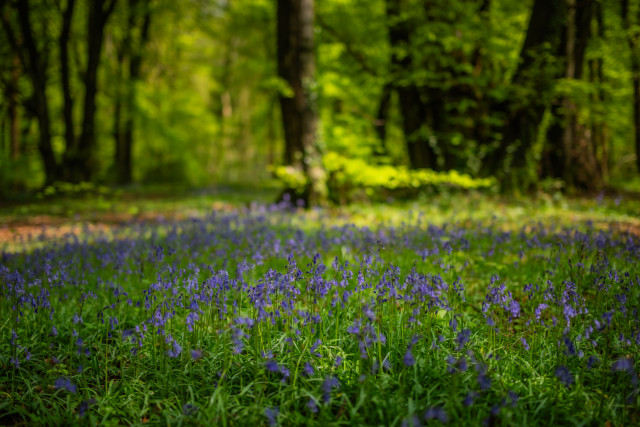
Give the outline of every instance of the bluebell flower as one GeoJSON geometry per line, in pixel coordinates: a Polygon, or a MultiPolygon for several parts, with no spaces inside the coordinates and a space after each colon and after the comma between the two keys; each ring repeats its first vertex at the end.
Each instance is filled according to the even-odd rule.
{"type": "Polygon", "coordinates": [[[594,365],[599,363],[600,362],[598,358],[596,356],[592,355],[588,358],[587,363],[587,369],[591,369],[594,365]]]}
{"type": "Polygon", "coordinates": [[[168,350],[167,354],[168,354],[169,357],[174,358],[178,357],[182,351],[182,347],[174,340],[172,344],[172,348],[168,350]]]}
{"type": "Polygon", "coordinates": [[[448,421],[448,417],[445,410],[439,406],[433,406],[428,408],[423,417],[427,421],[434,419],[438,420],[445,425],[448,421]]]}
{"type": "Polygon", "coordinates": [[[612,371],[623,371],[629,373],[627,374],[633,375],[634,370],[633,363],[632,359],[630,358],[622,357],[614,362],[611,368],[612,371]]]}
{"type": "Polygon", "coordinates": [[[573,378],[570,371],[567,367],[561,365],[556,368],[555,372],[555,376],[568,388],[573,384],[573,378]]]}
{"type": "Polygon", "coordinates": [[[469,406],[473,405],[475,398],[477,395],[477,393],[472,391],[471,391],[469,392],[468,392],[463,401],[463,403],[465,406],[469,406]]]}
{"type": "Polygon", "coordinates": [[[310,398],[306,405],[309,408],[312,413],[316,413],[318,412],[318,408],[317,404],[313,398],[310,398]]]}
{"type": "Polygon", "coordinates": [[[303,374],[306,376],[311,376],[314,374],[314,370],[312,365],[308,362],[306,362],[304,367],[303,370],[303,374]]]}
{"type": "Polygon", "coordinates": [[[275,373],[275,372],[279,372],[279,366],[277,362],[273,360],[268,360],[265,364],[267,371],[275,373]]]}
{"type": "Polygon", "coordinates": [[[192,349],[190,352],[191,356],[193,360],[197,360],[201,359],[203,355],[203,351],[199,349],[192,349]]]}
{"type": "Polygon", "coordinates": [[[96,403],[95,399],[86,399],[88,400],[84,400],[78,405],[77,409],[79,417],[84,417],[84,416],[91,406],[96,403]]]}
{"type": "Polygon", "coordinates": [[[270,426],[272,427],[277,425],[277,418],[279,414],[279,410],[278,406],[273,408],[266,408],[265,411],[265,415],[268,421],[270,426]]]}
{"type": "Polygon", "coordinates": [[[343,362],[343,358],[339,356],[337,356],[335,362],[335,367],[339,367],[342,363],[343,362]]]}
{"type": "Polygon", "coordinates": [[[521,342],[526,351],[529,351],[530,349],[530,347],[525,337],[521,337],[521,342]]]}
{"type": "Polygon", "coordinates": [[[491,379],[485,374],[479,374],[477,380],[482,390],[487,390],[491,388],[491,379]]]}
{"type": "Polygon", "coordinates": [[[414,357],[411,351],[411,350],[408,349],[405,354],[403,358],[403,362],[405,366],[409,367],[414,365],[415,361],[414,357]]]}
{"type": "Polygon", "coordinates": [[[199,407],[190,403],[185,403],[182,408],[183,414],[183,415],[187,416],[191,416],[195,415],[198,411],[199,407]]]}
{"type": "Polygon", "coordinates": [[[461,350],[463,347],[468,341],[472,332],[468,329],[464,329],[460,331],[456,337],[456,341],[458,345],[458,350],[461,350]]]}
{"type": "Polygon", "coordinates": [[[57,389],[64,389],[71,393],[76,393],[77,389],[76,385],[71,382],[68,378],[64,377],[60,377],[55,380],[54,387],[57,389]]]}
{"type": "Polygon", "coordinates": [[[332,389],[337,388],[341,385],[340,384],[337,378],[333,376],[327,376],[323,382],[322,387],[321,386],[323,393],[323,399],[326,404],[330,401],[330,396],[332,389]]]}

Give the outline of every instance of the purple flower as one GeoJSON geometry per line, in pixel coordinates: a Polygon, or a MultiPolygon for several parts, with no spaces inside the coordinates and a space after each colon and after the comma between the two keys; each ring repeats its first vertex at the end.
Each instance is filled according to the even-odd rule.
{"type": "Polygon", "coordinates": [[[318,408],[317,404],[314,399],[310,398],[306,405],[310,410],[312,413],[316,413],[318,412],[318,408]]]}
{"type": "Polygon", "coordinates": [[[409,367],[414,365],[415,361],[414,357],[411,351],[408,349],[403,358],[403,362],[405,366],[409,367]]]}
{"type": "Polygon", "coordinates": [[[76,393],[77,389],[76,385],[71,382],[68,378],[64,377],[60,377],[55,380],[54,387],[57,389],[64,389],[71,393],[76,393]]]}
{"type": "Polygon", "coordinates": [[[491,380],[487,375],[483,374],[479,374],[477,380],[482,390],[488,390],[491,386],[491,380]]]}
{"type": "Polygon", "coordinates": [[[78,415],[83,418],[87,410],[89,410],[92,405],[96,403],[95,399],[90,399],[82,401],[77,407],[78,415]]]}
{"type": "Polygon", "coordinates": [[[428,408],[423,417],[427,421],[434,419],[438,420],[445,425],[448,421],[448,417],[445,411],[442,407],[437,406],[433,406],[428,408]]]}
{"type": "Polygon", "coordinates": [[[317,357],[322,357],[322,355],[321,354],[316,352],[317,347],[321,345],[322,343],[322,342],[319,338],[311,347],[309,352],[317,357]]]}
{"type": "Polygon", "coordinates": [[[192,416],[196,414],[199,409],[199,407],[195,405],[189,403],[185,403],[182,408],[183,410],[183,414],[186,416],[192,416]]]}
{"type": "Polygon", "coordinates": [[[575,356],[577,353],[574,345],[571,339],[566,335],[563,336],[563,341],[566,347],[565,354],[571,356],[575,356]]]}
{"type": "Polygon", "coordinates": [[[312,365],[308,362],[307,361],[303,369],[303,374],[306,376],[311,376],[314,374],[314,370],[312,365]]]}
{"type": "Polygon", "coordinates": [[[529,351],[530,349],[530,347],[527,341],[523,336],[520,340],[522,344],[526,351],[529,351]]]}
{"type": "Polygon", "coordinates": [[[594,365],[599,363],[600,362],[598,358],[596,356],[592,355],[588,358],[587,363],[587,369],[591,369],[594,365]]]}
{"type": "Polygon", "coordinates": [[[555,371],[555,376],[558,377],[561,382],[568,388],[572,385],[573,381],[574,381],[570,371],[567,367],[563,366],[559,366],[555,371]]]}
{"type": "Polygon", "coordinates": [[[190,353],[193,360],[198,360],[202,358],[203,352],[202,350],[198,349],[192,349],[190,353]]]}
{"type": "Polygon", "coordinates": [[[477,395],[477,393],[472,391],[471,391],[469,392],[468,392],[463,401],[463,403],[465,406],[469,406],[473,405],[475,398],[477,395]]]}
{"type": "Polygon", "coordinates": [[[338,388],[340,384],[337,378],[333,376],[327,376],[324,381],[322,385],[323,395],[323,399],[326,404],[330,401],[330,395],[333,388],[338,388]]]}
{"type": "Polygon", "coordinates": [[[633,366],[633,362],[631,358],[628,358],[624,357],[615,361],[611,367],[612,371],[624,371],[632,375],[634,371],[633,366]]]}
{"type": "Polygon", "coordinates": [[[279,414],[279,410],[278,406],[273,408],[266,408],[265,411],[265,415],[269,423],[269,425],[273,427],[273,426],[277,425],[277,418],[279,414]]]}
{"type": "Polygon", "coordinates": [[[458,345],[458,349],[461,350],[465,344],[466,343],[467,343],[470,337],[471,333],[472,332],[468,329],[462,329],[458,334],[456,338],[456,341],[458,345]]]}
{"type": "Polygon", "coordinates": [[[336,357],[335,366],[338,367],[342,364],[343,360],[343,358],[339,356],[336,357]]]}
{"type": "Polygon", "coordinates": [[[265,366],[268,371],[271,372],[276,373],[274,372],[279,372],[279,368],[278,363],[273,360],[267,360],[269,361],[265,362],[265,366]]]}
{"type": "Polygon", "coordinates": [[[172,344],[172,348],[168,350],[167,354],[168,354],[169,357],[174,358],[178,357],[182,351],[182,347],[174,340],[172,344]]]}

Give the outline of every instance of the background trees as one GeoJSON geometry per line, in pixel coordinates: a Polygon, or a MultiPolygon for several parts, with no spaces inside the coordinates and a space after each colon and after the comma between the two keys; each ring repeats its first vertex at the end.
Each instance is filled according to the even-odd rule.
{"type": "Polygon", "coordinates": [[[524,190],[548,185],[592,191],[618,184],[638,188],[640,164],[640,64],[638,44],[640,4],[637,0],[532,0],[518,3],[505,0],[360,0],[315,2],[308,0],[191,0],[177,3],[167,0],[1,0],[0,5],[0,82],[3,95],[0,110],[0,192],[35,189],[60,181],[116,184],[177,182],[197,186],[228,182],[258,183],[277,175],[297,195],[325,198],[327,179],[332,192],[348,162],[363,161],[371,167],[402,167],[466,173],[476,177],[495,177],[503,189],[524,190]]]}

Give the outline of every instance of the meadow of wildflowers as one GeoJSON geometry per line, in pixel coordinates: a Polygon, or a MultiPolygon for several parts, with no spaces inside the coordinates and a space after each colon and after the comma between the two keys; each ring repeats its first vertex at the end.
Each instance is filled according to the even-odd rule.
{"type": "Polygon", "coordinates": [[[321,218],[306,222],[285,208],[275,206],[223,213],[175,222],[136,224],[42,241],[28,250],[4,250],[0,259],[0,424],[71,424],[304,425],[556,425],[591,424],[636,425],[640,423],[639,365],[640,355],[640,238],[624,231],[602,231],[588,223],[567,227],[532,222],[508,229],[500,221],[456,222],[436,226],[418,215],[408,213],[403,224],[335,225],[321,218]]]}

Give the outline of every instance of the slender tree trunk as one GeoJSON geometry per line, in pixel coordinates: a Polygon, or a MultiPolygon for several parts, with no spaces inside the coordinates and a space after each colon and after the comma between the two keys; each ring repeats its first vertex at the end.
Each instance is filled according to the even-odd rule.
{"type": "Polygon", "coordinates": [[[8,108],[9,130],[9,150],[11,159],[17,159],[20,154],[20,118],[18,106],[18,88],[20,73],[19,62],[19,58],[14,55],[12,61],[13,60],[10,81],[10,85],[8,89],[8,108]]]}
{"type": "Polygon", "coordinates": [[[67,180],[72,178],[71,171],[69,167],[69,158],[73,156],[77,149],[73,116],[73,101],[71,92],[68,43],[69,41],[75,4],[75,0],[68,0],[66,8],[63,13],[63,20],[61,33],[59,39],[60,60],[61,68],[61,79],[63,99],[63,115],[65,127],[65,133],[66,147],[64,159],[65,167],[63,171],[67,180]]]}
{"type": "Polygon", "coordinates": [[[135,118],[135,102],[137,84],[141,76],[141,68],[144,51],[149,38],[149,30],[151,23],[150,0],[129,0],[128,9],[129,13],[127,31],[123,45],[121,64],[124,65],[125,60],[129,59],[128,81],[125,85],[126,89],[123,94],[124,100],[120,98],[116,106],[116,116],[124,116],[124,123],[122,129],[118,126],[118,134],[116,138],[116,166],[119,184],[130,184],[133,179],[133,153],[135,118]],[[138,26],[138,16],[142,11],[142,18],[139,37],[134,47],[132,29],[138,26]]]}
{"type": "Polygon", "coordinates": [[[87,50],[88,57],[86,71],[84,75],[85,93],[83,111],[82,131],[78,143],[78,151],[74,167],[77,167],[78,174],[73,176],[74,181],[84,180],[90,181],[96,168],[94,156],[95,140],[95,128],[96,98],[98,90],[98,71],[104,36],[104,30],[109,17],[115,5],[116,0],[94,0],[89,3],[87,50]]]}
{"type": "MultiPolygon", "coordinates": [[[[558,104],[553,109],[555,120],[547,132],[547,156],[550,168],[546,171],[549,176],[562,179],[568,187],[586,190],[596,190],[602,186],[602,169],[595,155],[593,133],[579,120],[577,107],[571,96],[564,96],[558,104]]],[[[564,48],[557,57],[565,59],[565,78],[569,80],[579,80],[583,78],[584,72],[584,58],[588,42],[591,36],[591,23],[593,15],[593,2],[589,0],[566,0],[568,8],[564,39],[564,48]]]]}
{"type": "Polygon", "coordinates": [[[402,116],[403,130],[407,146],[408,157],[412,168],[437,168],[437,157],[429,142],[429,136],[424,128],[427,117],[427,105],[422,99],[420,88],[413,82],[398,84],[399,80],[412,71],[412,59],[410,55],[399,55],[399,49],[408,49],[410,42],[411,29],[408,22],[403,16],[402,0],[386,0],[386,13],[389,24],[389,40],[392,51],[391,61],[393,86],[398,96],[400,111],[402,116]]]}
{"type": "Polygon", "coordinates": [[[279,0],[277,11],[278,18],[277,41],[278,73],[289,85],[293,91],[293,97],[280,97],[285,140],[284,163],[293,167],[303,174],[309,181],[301,196],[307,204],[323,203],[326,198],[326,179],[322,165],[322,159],[316,143],[317,114],[315,106],[315,96],[313,88],[315,69],[314,48],[314,0],[279,0]]]}
{"type": "Polygon", "coordinates": [[[633,114],[634,138],[636,153],[636,163],[638,171],[640,172],[640,52],[640,31],[634,28],[640,25],[640,7],[638,7],[636,21],[632,22],[629,9],[629,4],[628,0],[622,0],[622,18],[627,37],[627,41],[630,49],[633,97],[633,114]]]}
{"type": "Polygon", "coordinates": [[[537,137],[539,127],[548,104],[554,80],[560,76],[545,59],[545,55],[540,55],[544,50],[550,48],[553,53],[560,49],[561,40],[566,20],[566,6],[562,0],[534,0],[526,36],[520,55],[520,61],[511,81],[512,87],[520,87],[526,90],[526,99],[521,96],[515,97],[495,107],[495,110],[505,115],[506,119],[502,132],[502,140],[498,148],[487,162],[489,172],[502,174],[505,180],[502,186],[509,187],[529,186],[528,178],[525,179],[528,154],[537,137]]]}
{"type": "MultiPolygon", "coordinates": [[[[51,130],[49,106],[46,91],[47,74],[46,57],[38,48],[33,33],[30,14],[30,5],[28,0],[23,0],[16,3],[22,37],[27,55],[22,61],[30,77],[33,88],[33,109],[38,121],[39,129],[39,137],[38,148],[43,162],[45,173],[45,185],[48,185],[60,179],[60,172],[51,143],[51,130]]],[[[13,44],[17,45],[14,40],[13,44]]]]}

